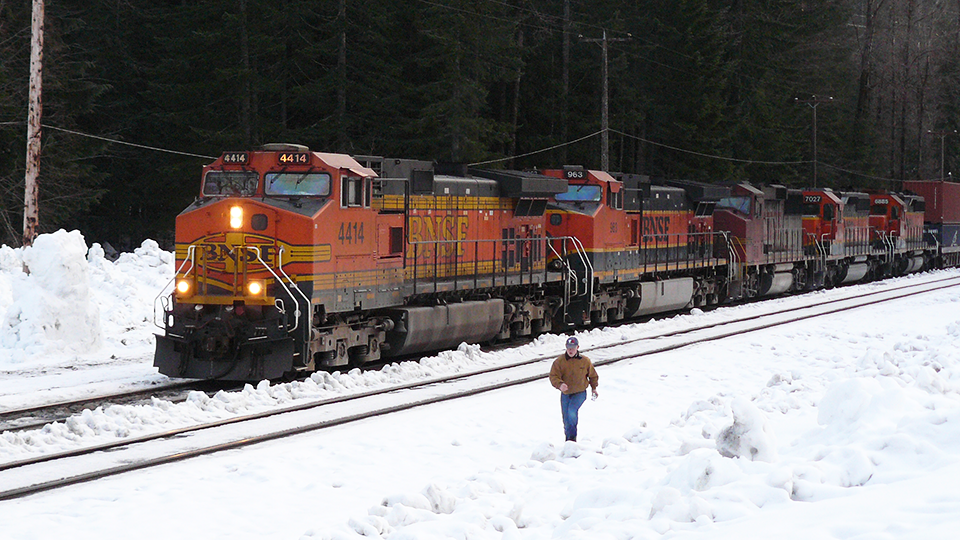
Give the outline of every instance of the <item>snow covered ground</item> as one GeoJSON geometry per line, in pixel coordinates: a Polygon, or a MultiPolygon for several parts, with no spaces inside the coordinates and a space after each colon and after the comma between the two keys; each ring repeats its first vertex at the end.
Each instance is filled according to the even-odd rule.
{"type": "MultiPolygon", "coordinates": [[[[582,407],[579,443],[564,443],[557,392],[544,381],[284,440],[1,503],[2,539],[227,538],[233,539],[411,538],[882,538],[955,538],[960,519],[960,327],[960,288],[889,303],[885,309],[866,308],[600,368],[600,399],[582,407]]],[[[88,250],[78,232],[40,236],[33,249],[0,248],[0,410],[93,392],[148,386],[164,380],[152,367],[152,304],[173,273],[172,257],[151,242],[111,263],[96,245],[88,250]]],[[[380,373],[320,374],[303,383],[251,386],[241,393],[140,407],[115,406],[91,412],[29,434],[0,434],[0,462],[100,439],[121,437],[189,422],[349,392],[561,350],[562,337],[546,336],[519,350],[488,355],[468,346],[419,363],[392,366],[380,373]]],[[[679,316],[646,324],[580,333],[582,348],[765,309],[767,303],[679,316]]],[[[774,302],[801,304],[846,293],[828,291],[774,302]]],[[[913,282],[960,274],[953,270],[901,279],[913,282]]]]}

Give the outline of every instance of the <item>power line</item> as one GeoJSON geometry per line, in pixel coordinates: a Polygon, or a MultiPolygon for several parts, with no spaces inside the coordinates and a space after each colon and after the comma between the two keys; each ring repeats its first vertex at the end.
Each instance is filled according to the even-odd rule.
{"type": "Polygon", "coordinates": [[[50,129],[75,135],[133,147],[149,150],[205,159],[216,159],[216,157],[196,154],[137,144],[90,134],[79,132],[45,124],[41,124],[43,128],[50,129]]]}
{"type": "Polygon", "coordinates": [[[610,129],[611,132],[646,143],[665,148],[680,152],[707,158],[748,164],[771,165],[794,165],[809,164],[811,161],[773,161],[751,160],[735,158],[703,153],[685,149],[653,141],[619,131],[615,129],[610,129]]]}
{"type": "Polygon", "coordinates": [[[845,169],[826,163],[819,163],[828,168],[844,173],[869,179],[893,183],[899,183],[905,181],[903,180],[876,176],[856,171],[845,169]]]}
{"type": "MultiPolygon", "coordinates": [[[[749,164],[766,165],[800,165],[812,163],[808,161],[770,161],[739,159],[693,151],[661,143],[619,131],[611,128],[608,131],[649,144],[688,154],[706,158],[749,164]]],[[[215,157],[172,150],[133,143],[42,124],[42,127],[75,135],[148,150],[213,160],[215,157]]],[[[577,139],[538,150],[518,155],[468,164],[468,166],[476,166],[502,162],[547,152],[566,146],[572,145],[597,136],[601,134],[602,130],[577,139]]],[[[870,175],[865,173],[849,170],[822,162],[818,164],[837,171],[865,178],[892,183],[900,182],[903,180],[870,175]]],[[[0,126],[23,125],[24,121],[11,121],[9,122],[0,122],[0,126]]]]}
{"type": "Polygon", "coordinates": [[[599,131],[575,140],[563,143],[546,148],[523,154],[514,156],[491,160],[468,164],[468,166],[474,166],[491,164],[529,156],[553,150],[559,148],[577,143],[587,139],[595,137],[603,132],[603,130],[599,131]]]}
{"type": "MultiPolygon", "coordinates": [[[[217,158],[216,157],[197,154],[173,150],[139,144],[76,131],[41,123],[41,127],[74,135],[84,137],[95,139],[111,143],[129,146],[154,151],[213,160],[217,158]]],[[[9,121],[7,122],[0,122],[0,126],[23,125],[25,121],[9,121]]]]}

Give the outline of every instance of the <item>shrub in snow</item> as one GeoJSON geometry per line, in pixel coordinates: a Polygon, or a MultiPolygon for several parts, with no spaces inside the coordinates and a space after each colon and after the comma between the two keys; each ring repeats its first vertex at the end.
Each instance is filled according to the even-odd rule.
{"type": "Polygon", "coordinates": [[[717,449],[720,454],[727,458],[740,457],[755,461],[773,462],[777,459],[776,442],[772,427],[763,413],[746,398],[737,398],[731,404],[734,420],[733,424],[721,431],[717,439],[717,449]]]}

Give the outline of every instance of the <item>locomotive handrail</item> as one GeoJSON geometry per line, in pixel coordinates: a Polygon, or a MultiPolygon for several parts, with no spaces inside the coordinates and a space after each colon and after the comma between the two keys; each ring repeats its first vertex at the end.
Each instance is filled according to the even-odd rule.
{"type": "Polygon", "coordinates": [[[163,325],[158,324],[156,320],[157,306],[158,300],[162,305],[162,311],[166,314],[166,297],[164,293],[169,286],[177,279],[187,262],[191,263],[190,267],[184,274],[185,278],[195,266],[194,257],[195,259],[195,245],[192,244],[188,247],[186,256],[183,262],[175,272],[172,278],[163,287],[155,298],[153,306],[153,322],[155,326],[162,329],[166,329],[165,320],[163,325]]]}
{"type": "MultiPolygon", "coordinates": [[[[264,262],[261,256],[261,252],[259,246],[248,246],[244,245],[242,249],[253,250],[256,254],[257,260],[274,278],[283,288],[288,295],[295,301],[297,307],[294,312],[295,318],[293,328],[289,329],[288,332],[294,332],[299,326],[299,322],[301,314],[299,303],[296,299],[293,294],[277,273],[264,262]]],[[[282,269],[282,258],[283,246],[278,252],[278,266],[281,272],[287,279],[291,281],[293,288],[297,290],[305,300],[308,307],[311,304],[304,294],[282,269]]],[[[279,310],[286,311],[278,305],[277,305],[279,310]]]]}
{"type": "Polygon", "coordinates": [[[808,236],[812,237],[815,251],[815,256],[814,260],[816,261],[817,267],[814,271],[824,271],[823,281],[826,282],[827,254],[826,248],[822,240],[823,236],[818,239],[817,236],[811,233],[807,233],[808,236]]]}
{"type": "MultiPolygon", "coordinates": [[[[567,273],[563,280],[564,290],[564,295],[562,304],[563,314],[563,320],[567,320],[568,314],[567,309],[569,305],[571,296],[570,285],[572,283],[576,284],[576,275],[572,268],[568,265],[564,265],[560,268],[566,267],[567,273]]],[[[552,239],[546,243],[559,261],[563,261],[563,256],[554,248],[552,239]]]]}
{"type": "MultiPolygon", "coordinates": [[[[566,240],[570,241],[585,270],[589,275],[584,277],[584,284],[588,285],[586,293],[580,294],[579,284],[574,296],[582,296],[587,295],[593,297],[593,279],[594,269],[590,260],[586,255],[586,251],[582,243],[577,237],[571,236],[563,236],[561,237],[548,237],[548,244],[555,255],[562,260],[564,256],[557,252],[557,250],[553,247],[552,242],[558,240],[563,241],[564,249],[566,246],[566,240]]],[[[571,274],[576,275],[572,268],[567,267],[571,274]]]]}
{"type": "Polygon", "coordinates": [[[593,298],[593,281],[594,269],[592,264],[586,255],[586,251],[581,241],[576,236],[569,236],[576,250],[578,255],[585,266],[585,270],[588,270],[588,274],[584,278],[588,283],[588,290],[587,294],[589,298],[593,298]]]}
{"type": "Polygon", "coordinates": [[[586,295],[590,300],[592,305],[593,291],[593,278],[594,270],[592,264],[587,256],[582,243],[578,238],[571,236],[565,236],[561,237],[547,237],[547,243],[554,255],[561,261],[565,258],[561,255],[553,245],[554,241],[559,240],[563,242],[563,248],[566,253],[567,240],[569,240],[584,267],[585,273],[587,273],[584,278],[585,284],[589,284],[584,294],[580,293],[579,283],[577,274],[569,265],[565,265],[568,273],[564,280],[564,292],[565,296],[563,304],[563,317],[565,321],[568,314],[567,309],[571,295],[570,288],[570,282],[576,284],[576,290],[573,295],[578,297],[586,295]]]}
{"type": "Polygon", "coordinates": [[[728,231],[719,231],[720,234],[726,242],[727,252],[728,257],[729,257],[727,265],[727,283],[732,282],[736,276],[736,271],[739,267],[740,262],[739,257],[732,245],[731,237],[728,231]]]}
{"type": "Polygon", "coordinates": [[[879,239],[883,247],[888,264],[893,262],[895,250],[896,248],[891,236],[887,235],[887,231],[880,230],[876,230],[879,239]]]}
{"type": "Polygon", "coordinates": [[[278,253],[278,269],[280,273],[286,280],[290,282],[293,288],[299,292],[301,296],[305,301],[306,305],[309,306],[310,305],[310,301],[302,291],[296,283],[283,269],[282,257],[284,250],[284,246],[280,246],[278,253]]]}
{"type": "Polygon", "coordinates": [[[829,233],[822,233],[819,238],[815,240],[815,243],[819,249],[824,265],[829,255],[829,251],[827,248],[827,238],[826,238],[829,233]]]}
{"type": "MultiPolygon", "coordinates": [[[[301,297],[305,300],[306,306],[310,307],[310,301],[302,291],[296,283],[283,269],[282,257],[284,250],[284,246],[280,246],[278,253],[278,269],[281,275],[285,278],[291,283],[292,287],[300,293],[301,297]]],[[[296,330],[296,327],[292,330],[291,331],[296,330]]]]}
{"type": "MultiPolygon", "coordinates": [[[[576,275],[572,268],[566,265],[567,273],[567,278],[565,281],[565,303],[569,301],[570,292],[569,289],[569,283],[571,282],[576,283],[576,275]]],[[[558,260],[562,260],[563,256],[554,248],[552,241],[548,241],[548,245],[553,254],[556,256],[558,260]]],[[[549,239],[553,241],[553,238],[549,239]]]]}
{"type": "MultiPolygon", "coordinates": [[[[478,265],[480,261],[479,250],[481,244],[492,244],[493,248],[489,262],[494,263],[488,276],[496,283],[498,271],[495,257],[497,244],[513,244],[519,247],[518,265],[524,260],[523,251],[523,246],[537,242],[548,242],[548,237],[537,237],[539,238],[485,239],[424,240],[407,242],[407,246],[413,246],[413,289],[417,290],[420,277],[419,271],[421,255],[420,246],[433,247],[433,255],[431,260],[429,254],[423,255],[423,259],[430,259],[423,262],[423,266],[432,265],[434,292],[438,292],[439,278],[444,277],[449,278],[453,281],[455,290],[461,278],[469,276],[460,272],[461,255],[459,251],[460,246],[468,244],[474,245],[473,276],[475,287],[481,274],[478,265]],[[441,255],[437,247],[451,244],[455,247],[449,255],[441,255]],[[452,273],[441,275],[441,270],[448,268],[451,264],[453,268],[452,273]],[[453,260],[442,261],[441,257],[448,257],[453,260]]],[[[517,274],[522,281],[526,274],[532,284],[534,271],[533,264],[534,259],[539,259],[543,255],[535,257],[531,249],[526,259],[529,263],[529,271],[525,272],[522,268],[517,274]]],[[[504,263],[501,270],[505,286],[511,273],[511,267],[504,263]]],[[[404,257],[406,266],[410,257],[404,257]]]]}

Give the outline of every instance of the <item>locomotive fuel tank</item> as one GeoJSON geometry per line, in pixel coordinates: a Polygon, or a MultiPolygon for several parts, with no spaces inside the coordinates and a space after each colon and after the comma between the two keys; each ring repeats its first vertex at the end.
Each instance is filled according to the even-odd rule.
{"type": "Polygon", "coordinates": [[[694,278],[676,278],[652,282],[644,282],[639,284],[637,288],[639,293],[636,297],[629,299],[627,305],[627,314],[631,317],[682,309],[688,306],[693,297],[694,289],[694,278]]]}
{"type": "Polygon", "coordinates": [[[504,320],[504,299],[492,299],[484,301],[472,301],[434,306],[410,307],[390,310],[389,314],[394,323],[394,329],[388,333],[387,342],[391,356],[411,354],[417,351],[455,347],[463,342],[478,343],[489,341],[499,334],[504,320]]]}

